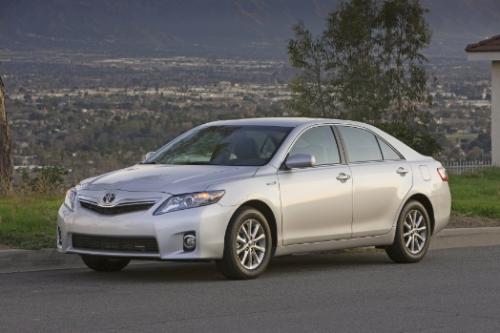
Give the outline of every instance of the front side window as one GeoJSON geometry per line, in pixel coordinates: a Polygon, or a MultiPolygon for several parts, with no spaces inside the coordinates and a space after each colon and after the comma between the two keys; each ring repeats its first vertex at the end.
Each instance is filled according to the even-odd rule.
{"type": "Polygon", "coordinates": [[[359,128],[344,126],[337,126],[342,136],[345,148],[350,162],[378,161],[383,160],[381,151],[375,135],[365,130],[359,128]]]}
{"type": "Polygon", "coordinates": [[[145,163],[184,165],[221,165],[244,166],[260,166],[266,164],[272,157],[291,130],[289,127],[267,126],[210,126],[195,131],[186,137],[175,140],[145,163]]]}
{"type": "Polygon", "coordinates": [[[340,156],[337,144],[331,128],[328,126],[321,126],[312,128],[303,133],[297,141],[296,141],[289,154],[291,155],[298,154],[306,154],[313,155],[316,161],[316,165],[323,165],[340,163],[340,156]]]}

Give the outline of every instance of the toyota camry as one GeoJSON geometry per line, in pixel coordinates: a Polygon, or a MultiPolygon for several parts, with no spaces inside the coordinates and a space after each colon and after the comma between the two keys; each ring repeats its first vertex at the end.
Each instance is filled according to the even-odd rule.
{"type": "Polygon", "coordinates": [[[60,252],[79,254],[88,267],[97,271],[119,271],[133,259],[146,259],[186,261],[199,260],[215,261],[217,267],[227,278],[238,279],[255,278],[265,270],[272,257],[297,253],[372,246],[383,248],[392,260],[399,263],[418,262],[426,255],[432,236],[445,227],[449,220],[451,201],[446,171],[438,161],[422,155],[392,136],[372,126],[358,122],[328,119],[284,118],[262,118],[211,122],[189,130],[156,151],[148,154],[142,163],[84,180],[69,191],[58,212],[57,231],[57,247],[60,252]]]}

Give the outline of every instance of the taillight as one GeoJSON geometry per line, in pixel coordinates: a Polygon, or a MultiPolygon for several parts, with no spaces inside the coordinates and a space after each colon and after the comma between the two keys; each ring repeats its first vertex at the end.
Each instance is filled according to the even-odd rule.
{"type": "Polygon", "coordinates": [[[437,168],[437,171],[439,175],[443,182],[444,181],[448,181],[448,176],[447,172],[445,168],[439,167],[441,168],[437,168]]]}

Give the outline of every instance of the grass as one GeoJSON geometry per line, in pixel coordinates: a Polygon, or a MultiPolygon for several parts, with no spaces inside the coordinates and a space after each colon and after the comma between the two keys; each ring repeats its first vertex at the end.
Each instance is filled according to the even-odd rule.
{"type": "MultiPolygon", "coordinates": [[[[54,247],[57,210],[63,199],[61,195],[52,195],[32,194],[30,195],[13,195],[5,197],[0,197],[0,243],[11,247],[29,249],[36,249],[54,247]]],[[[500,219],[500,168],[491,168],[473,174],[463,175],[452,175],[449,180],[453,199],[452,208],[455,216],[462,216],[500,219]]]]}
{"type": "Polygon", "coordinates": [[[59,196],[55,195],[13,195],[6,197],[0,197],[0,243],[11,247],[29,249],[35,249],[46,248],[55,246],[55,237],[57,210],[63,199],[59,196]]]}
{"type": "Polygon", "coordinates": [[[487,217],[489,218],[500,219],[500,168],[488,168],[479,172],[463,175],[452,175],[449,180],[452,196],[452,209],[455,213],[468,216],[487,217]]]}

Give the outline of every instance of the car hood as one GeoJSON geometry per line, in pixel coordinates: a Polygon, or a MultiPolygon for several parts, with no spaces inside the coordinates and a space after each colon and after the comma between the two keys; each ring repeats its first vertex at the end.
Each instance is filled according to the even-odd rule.
{"type": "Polygon", "coordinates": [[[161,192],[175,194],[202,191],[212,184],[233,179],[253,176],[257,170],[257,167],[224,166],[188,165],[136,165],[131,167],[115,171],[82,181],[82,187],[86,190],[94,190],[98,191],[105,190],[116,190],[136,192],[161,192]]]}

